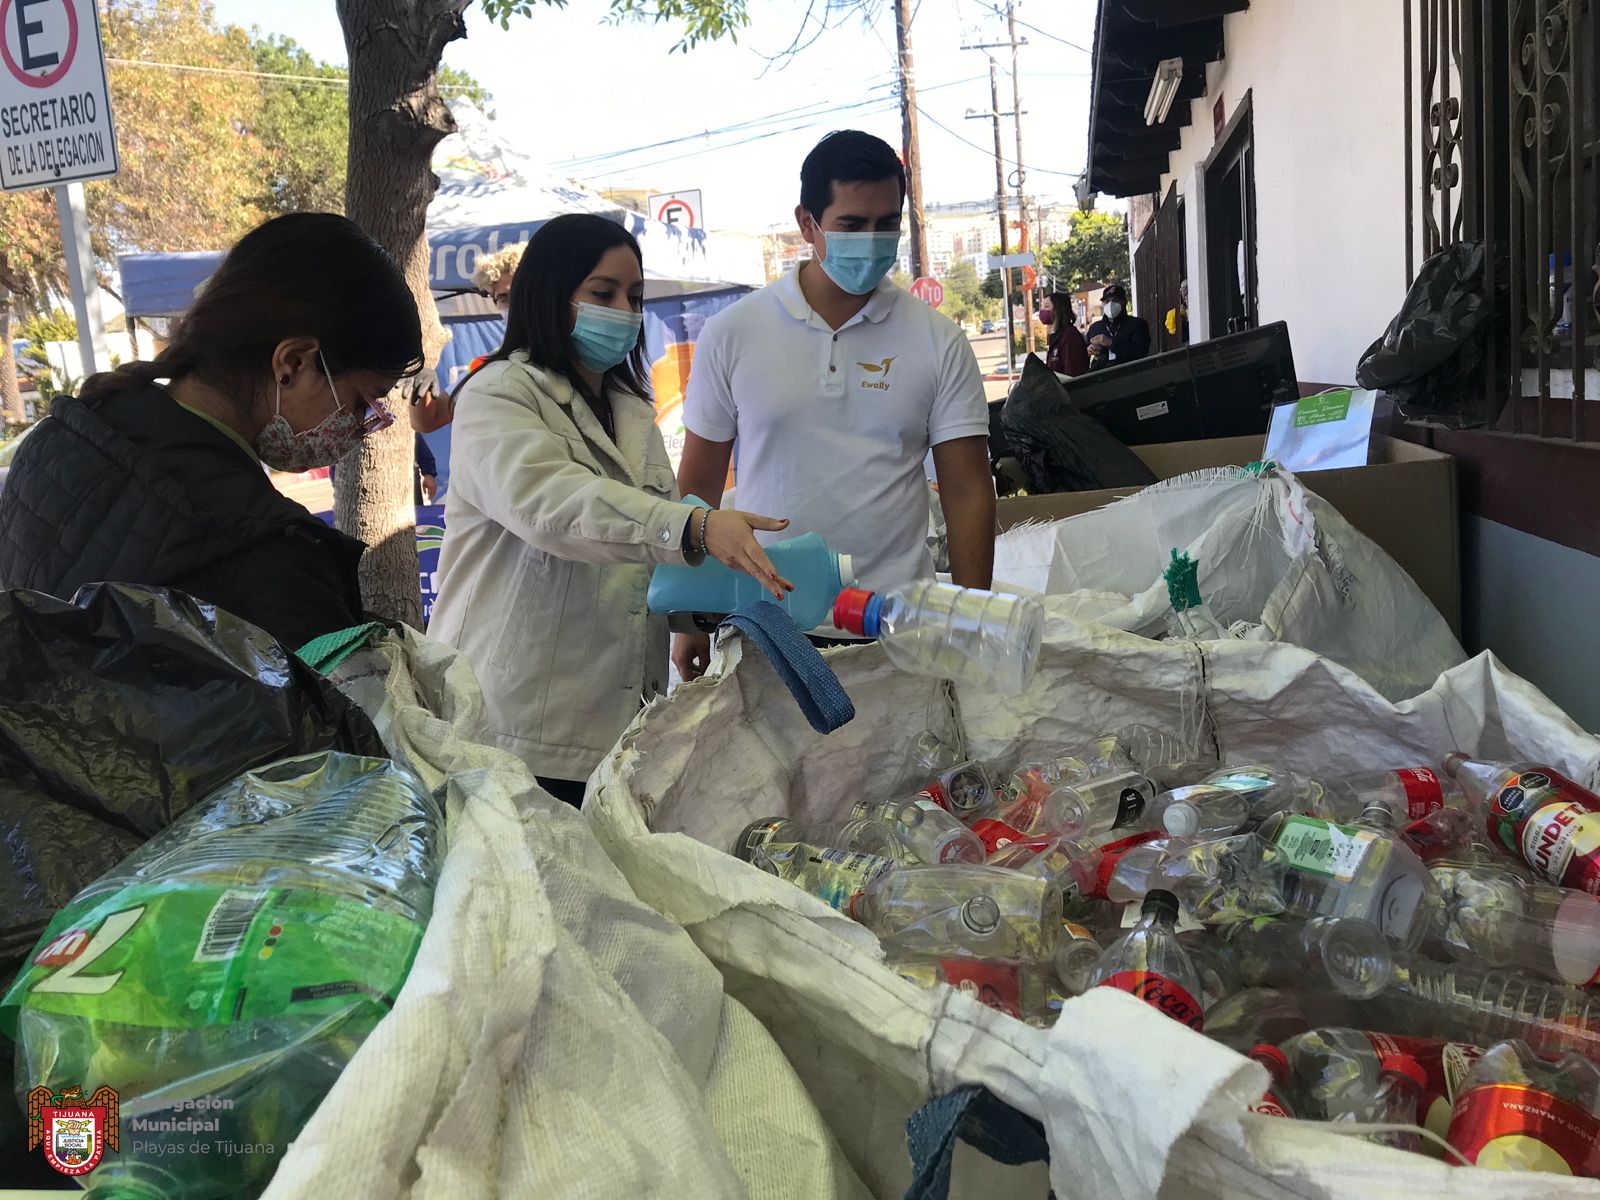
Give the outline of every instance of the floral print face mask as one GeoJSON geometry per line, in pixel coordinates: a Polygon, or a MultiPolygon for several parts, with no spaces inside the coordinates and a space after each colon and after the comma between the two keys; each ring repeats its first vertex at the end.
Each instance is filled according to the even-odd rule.
{"type": "Polygon", "coordinates": [[[330,415],[312,429],[296,432],[281,412],[281,383],[276,387],[274,416],[255,438],[256,448],[263,463],[272,469],[294,473],[333,465],[339,461],[368,434],[386,428],[395,421],[391,412],[379,401],[370,402],[364,415],[340,403],[331,375],[319,348],[319,360],[333,396],[336,407],[330,415]]]}

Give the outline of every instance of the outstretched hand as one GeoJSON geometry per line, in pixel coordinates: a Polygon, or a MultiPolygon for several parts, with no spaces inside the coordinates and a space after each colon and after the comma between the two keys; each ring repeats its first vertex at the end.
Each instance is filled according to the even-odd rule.
{"type": "Polygon", "coordinates": [[[793,584],[779,577],[769,558],[754,536],[756,530],[771,532],[781,531],[789,525],[788,521],[732,510],[710,510],[705,520],[703,539],[707,552],[725,565],[748,574],[762,583],[778,601],[782,601],[787,593],[793,590],[793,584]]]}

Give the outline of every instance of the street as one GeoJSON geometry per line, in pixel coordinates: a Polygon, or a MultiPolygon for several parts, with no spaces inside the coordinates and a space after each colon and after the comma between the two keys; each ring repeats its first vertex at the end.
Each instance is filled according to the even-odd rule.
{"type": "MultiPolygon", "coordinates": [[[[980,369],[985,376],[1003,373],[1006,368],[1005,335],[1001,333],[969,335],[968,339],[978,360],[980,369]]],[[[985,379],[986,398],[992,401],[1004,398],[1009,390],[1009,384],[1003,379],[985,379]]]]}

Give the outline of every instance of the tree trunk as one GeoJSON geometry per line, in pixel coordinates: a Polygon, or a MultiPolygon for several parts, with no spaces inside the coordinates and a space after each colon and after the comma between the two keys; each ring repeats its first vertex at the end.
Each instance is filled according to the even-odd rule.
{"type": "Polygon", "coordinates": [[[26,420],[26,410],[22,400],[18,379],[18,365],[13,348],[13,317],[11,305],[12,296],[8,289],[0,284],[0,421],[7,427],[24,424],[26,420]]]}
{"type": "MultiPolygon", "coordinates": [[[[430,257],[425,234],[426,211],[438,184],[430,169],[433,149],[456,126],[437,88],[436,74],[446,43],[466,35],[462,15],[470,0],[337,0],[349,58],[349,132],[346,214],[384,246],[402,267],[422,318],[425,359],[433,365],[446,339],[430,290],[430,257]]],[[[365,541],[370,548],[362,563],[363,596],[371,612],[421,626],[421,599],[413,501],[413,435],[403,410],[394,428],[368,438],[341,463],[337,476],[335,512],[337,527],[365,541]]]]}

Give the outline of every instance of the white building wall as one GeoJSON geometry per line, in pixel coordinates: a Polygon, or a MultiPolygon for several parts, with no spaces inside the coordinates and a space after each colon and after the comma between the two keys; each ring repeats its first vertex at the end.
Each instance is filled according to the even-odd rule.
{"type": "Polygon", "coordinates": [[[1186,199],[1192,338],[1209,337],[1204,310],[1204,207],[1199,170],[1214,146],[1213,105],[1221,94],[1230,120],[1247,92],[1251,93],[1254,131],[1258,292],[1262,322],[1288,321],[1298,377],[1304,382],[1352,383],[1359,355],[1379,335],[1400,304],[1405,292],[1404,114],[1401,6],[1390,0],[1273,0],[1225,18],[1225,59],[1211,65],[1206,96],[1196,101],[1179,150],[1171,154],[1161,193],[1174,181],[1186,199]]]}

